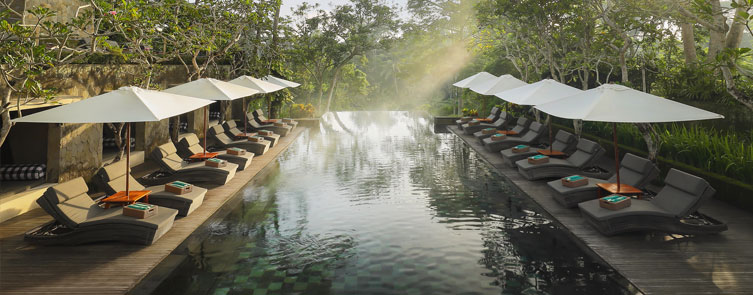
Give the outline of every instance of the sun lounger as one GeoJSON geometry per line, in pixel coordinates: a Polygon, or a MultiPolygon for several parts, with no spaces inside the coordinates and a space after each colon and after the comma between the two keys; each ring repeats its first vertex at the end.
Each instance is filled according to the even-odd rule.
{"type": "MultiPolygon", "coordinates": [[[[643,189],[647,185],[659,175],[659,169],[650,160],[628,153],[623,158],[620,164],[620,177],[621,183],[629,185],[639,189],[643,189]]],[[[574,208],[579,203],[597,198],[599,188],[595,185],[598,183],[616,183],[616,175],[606,180],[590,178],[587,185],[572,188],[564,186],[560,179],[548,182],[548,185],[554,193],[553,198],[566,208],[574,208]]]]}
{"type": "Polygon", "coordinates": [[[705,179],[671,168],[665,179],[665,185],[652,200],[639,200],[633,199],[630,206],[619,210],[611,210],[599,207],[599,199],[583,202],[578,205],[585,220],[604,235],[612,235],[626,232],[641,231],[654,231],[690,235],[718,233],[727,229],[727,225],[707,217],[707,222],[686,218],[690,215],[694,214],[703,203],[714,195],[715,191],[705,179]]]}
{"type": "Polygon", "coordinates": [[[547,178],[559,178],[577,174],[589,165],[593,163],[603,155],[605,151],[600,145],[592,141],[584,139],[580,139],[578,143],[576,151],[569,157],[564,159],[551,158],[548,163],[538,164],[531,164],[525,159],[516,162],[519,171],[526,179],[531,180],[547,178]]]}
{"type": "MultiPolygon", "coordinates": [[[[552,145],[552,150],[562,152],[569,155],[576,150],[577,138],[572,134],[563,130],[559,130],[555,136],[552,145]]],[[[515,162],[525,159],[531,156],[537,155],[540,148],[533,147],[529,147],[529,151],[525,152],[520,152],[516,153],[512,151],[514,147],[506,149],[500,151],[501,154],[505,163],[511,167],[516,167],[515,162]]],[[[546,147],[542,149],[550,149],[546,147]]]]}
{"type": "MultiPolygon", "coordinates": [[[[517,118],[516,125],[509,131],[513,131],[519,135],[509,135],[512,136],[518,136],[523,133],[527,131],[532,121],[524,117],[517,118]]],[[[480,141],[483,145],[483,140],[489,137],[494,134],[484,134],[483,130],[473,133],[474,137],[480,141]]],[[[496,128],[499,129],[501,128],[496,128]]]]}
{"type": "Polygon", "coordinates": [[[129,177],[129,188],[132,190],[148,190],[152,192],[149,195],[149,203],[163,207],[172,208],[178,210],[178,215],[182,216],[186,216],[192,212],[202,204],[207,189],[193,185],[192,191],[179,195],[166,191],[164,185],[145,187],[129,174],[125,174],[125,161],[122,160],[99,169],[96,175],[106,194],[111,195],[126,189],[126,177],[129,177]]]}
{"type": "MultiPolygon", "coordinates": [[[[192,133],[188,133],[179,141],[177,146],[178,154],[184,159],[196,154],[203,153],[203,147],[200,141],[196,135],[192,133]]],[[[228,154],[226,149],[209,148],[206,152],[213,152],[218,154],[216,157],[238,165],[238,171],[243,170],[250,165],[254,156],[254,153],[248,152],[243,155],[236,155],[228,154]]]]}
{"type": "MultiPolygon", "coordinates": [[[[226,132],[226,134],[232,138],[236,138],[236,135],[244,133],[238,129],[235,121],[230,120],[223,123],[223,127],[226,132]]],[[[273,148],[279,141],[280,135],[273,132],[273,131],[269,130],[271,134],[264,135],[260,134],[258,135],[270,141],[270,148],[273,148]]],[[[257,132],[259,131],[254,131],[257,132]]]]}
{"type": "MultiPolygon", "coordinates": [[[[501,116],[503,112],[497,107],[495,106],[490,110],[490,114],[485,118],[484,117],[481,121],[485,121],[483,122],[478,122],[481,123],[489,124],[498,120],[501,116]]],[[[463,123],[462,120],[456,120],[456,124],[457,122],[459,130],[464,130],[464,132],[467,127],[474,127],[474,129],[477,129],[473,126],[479,126],[470,124],[470,122],[466,122],[463,123]]],[[[478,119],[475,119],[471,121],[471,122],[475,121],[479,121],[478,119]]],[[[465,134],[473,134],[474,130],[473,132],[467,133],[465,134]]]]}
{"type": "MultiPolygon", "coordinates": [[[[276,126],[273,124],[260,124],[253,119],[249,119],[247,123],[250,130],[257,131],[264,130],[268,130],[273,132],[283,137],[289,134],[292,129],[292,125],[280,126],[276,126]]],[[[251,118],[251,112],[247,115],[251,118]]]]}
{"type": "Polygon", "coordinates": [[[487,128],[494,128],[499,130],[503,130],[513,119],[512,116],[503,111],[500,114],[497,119],[490,123],[486,123],[482,122],[477,125],[471,126],[468,124],[463,124],[463,132],[467,135],[472,135],[475,133],[487,128]]]}
{"type": "Polygon", "coordinates": [[[537,144],[542,137],[547,131],[545,127],[538,122],[531,123],[527,132],[518,137],[516,136],[508,136],[501,140],[494,141],[492,137],[483,139],[483,142],[485,149],[491,152],[498,152],[504,149],[523,144],[526,145],[530,145],[537,144]]]}
{"type": "Polygon", "coordinates": [[[239,148],[244,149],[257,155],[258,156],[263,154],[268,151],[271,143],[267,140],[263,140],[256,142],[250,141],[247,139],[238,140],[234,140],[227,136],[224,131],[223,127],[219,125],[215,125],[209,128],[208,133],[209,139],[213,140],[216,146],[223,148],[228,148],[235,147],[239,148]]]}
{"type": "Polygon", "coordinates": [[[191,183],[212,183],[221,185],[225,184],[233,178],[238,165],[233,163],[227,163],[225,167],[218,168],[207,166],[202,161],[194,162],[188,162],[183,160],[177,153],[177,149],[173,143],[170,141],[167,143],[159,146],[151,152],[152,159],[159,164],[162,169],[167,175],[150,181],[149,185],[155,185],[175,181],[183,181],[191,183]]]}
{"type": "MultiPolygon", "coordinates": [[[[263,113],[261,109],[258,109],[253,112],[252,113],[254,119],[258,124],[263,125],[272,124],[272,122],[282,122],[282,120],[280,119],[271,120],[266,118],[263,113]]],[[[286,125],[290,126],[294,129],[296,127],[297,127],[298,122],[293,120],[289,122],[285,122],[286,125]]]]}
{"type": "Polygon", "coordinates": [[[50,187],[37,201],[41,208],[56,220],[31,230],[25,234],[25,240],[36,243],[54,245],[74,245],[94,242],[113,241],[150,245],[166,233],[172,226],[178,210],[162,207],[158,208],[156,215],[142,219],[122,215],[122,207],[103,209],[96,204],[87,193],[89,189],[83,179],[81,177],[50,187]]]}

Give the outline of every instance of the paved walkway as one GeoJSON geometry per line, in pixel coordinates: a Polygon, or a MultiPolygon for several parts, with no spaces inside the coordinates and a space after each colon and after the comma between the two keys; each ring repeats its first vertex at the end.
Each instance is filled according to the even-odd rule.
{"type": "Polygon", "coordinates": [[[486,151],[481,143],[472,136],[466,135],[453,126],[447,128],[464,141],[483,158],[539,204],[574,235],[575,239],[591,249],[643,292],[647,294],[750,294],[753,290],[753,214],[740,210],[720,201],[714,199],[705,204],[699,211],[728,223],[729,230],[718,235],[690,237],[668,235],[657,233],[637,233],[606,237],[600,234],[582,219],[577,209],[567,209],[562,207],[552,199],[552,195],[545,181],[529,181],[520,176],[516,169],[503,164],[501,155],[486,151]]]}
{"type": "Polygon", "coordinates": [[[172,229],[151,246],[134,245],[119,243],[104,243],[75,246],[35,246],[23,241],[23,235],[26,231],[52,220],[43,210],[36,209],[0,224],[0,294],[125,294],[166,257],[206,220],[231,198],[265,167],[276,159],[307,128],[298,126],[290,135],[281,138],[280,143],[263,155],[254,157],[252,164],[243,171],[239,171],[229,183],[209,190],[202,205],[189,216],[177,219],[172,229]]]}

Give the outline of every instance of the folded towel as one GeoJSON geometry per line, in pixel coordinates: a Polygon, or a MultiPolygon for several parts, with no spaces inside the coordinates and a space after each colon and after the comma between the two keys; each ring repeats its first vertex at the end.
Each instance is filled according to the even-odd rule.
{"type": "Polygon", "coordinates": [[[616,195],[609,195],[611,196],[603,197],[602,199],[607,202],[613,203],[617,203],[626,199],[628,198],[626,196],[616,195]]]}
{"type": "Polygon", "coordinates": [[[546,157],[548,156],[542,155],[534,155],[536,156],[531,156],[530,159],[534,160],[538,160],[546,157]]]}
{"type": "Polygon", "coordinates": [[[529,147],[526,145],[518,145],[513,148],[517,149],[523,149],[529,147]]]}
{"type": "Polygon", "coordinates": [[[579,175],[574,175],[572,176],[566,177],[564,178],[568,181],[575,181],[585,178],[579,175]]]}

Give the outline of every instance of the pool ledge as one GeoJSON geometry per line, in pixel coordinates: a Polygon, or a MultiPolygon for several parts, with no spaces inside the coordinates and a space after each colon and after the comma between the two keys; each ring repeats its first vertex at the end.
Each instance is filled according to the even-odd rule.
{"type": "Polygon", "coordinates": [[[250,166],[242,171],[238,171],[233,179],[225,185],[213,188],[207,192],[203,204],[189,216],[177,219],[170,231],[152,245],[146,246],[117,243],[103,243],[74,246],[35,246],[23,241],[23,233],[53,219],[39,208],[4,222],[0,228],[0,294],[125,294],[132,288],[177,247],[193,232],[269,164],[274,162],[304,131],[306,127],[299,127],[292,131],[290,135],[283,137],[277,145],[262,156],[255,156],[250,166]]]}
{"type": "Polygon", "coordinates": [[[706,203],[700,210],[705,213],[728,223],[729,230],[717,235],[690,237],[668,235],[657,233],[642,233],[626,234],[610,237],[603,236],[582,219],[578,210],[563,208],[555,201],[545,181],[529,181],[522,177],[516,169],[506,166],[499,154],[486,151],[481,143],[471,135],[466,135],[455,126],[448,126],[448,130],[461,139],[483,159],[541,206],[575,237],[576,241],[600,257],[643,292],[647,294],[693,294],[748,293],[753,282],[753,239],[753,215],[714,199],[706,203]]]}

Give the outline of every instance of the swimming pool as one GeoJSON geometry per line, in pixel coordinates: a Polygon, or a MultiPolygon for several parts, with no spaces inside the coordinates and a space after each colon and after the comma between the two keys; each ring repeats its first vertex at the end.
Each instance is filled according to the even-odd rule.
{"type": "Polygon", "coordinates": [[[350,112],[329,114],[323,118],[320,127],[308,130],[258,179],[252,182],[163,262],[144,282],[162,282],[149,290],[156,294],[636,294],[637,290],[606,264],[580,248],[546,213],[452,134],[434,134],[430,118],[409,112],[350,112]]]}

